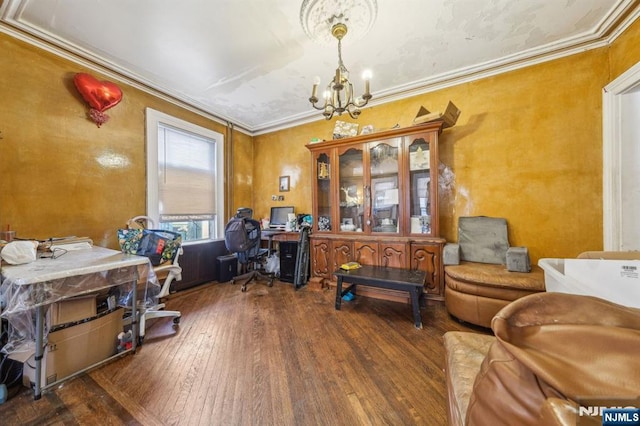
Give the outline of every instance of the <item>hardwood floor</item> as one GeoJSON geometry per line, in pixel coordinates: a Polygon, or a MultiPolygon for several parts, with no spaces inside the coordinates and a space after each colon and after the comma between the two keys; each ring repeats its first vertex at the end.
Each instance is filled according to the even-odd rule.
{"type": "Polygon", "coordinates": [[[129,355],[69,381],[34,402],[31,390],[25,388],[0,407],[0,423],[10,425],[82,425],[86,424],[137,425],[437,425],[446,424],[446,393],[442,336],[448,330],[484,331],[462,325],[448,315],[442,303],[432,302],[422,311],[424,329],[414,329],[410,305],[362,297],[343,303],[341,312],[334,309],[334,291],[313,292],[305,288],[294,292],[292,285],[276,281],[271,289],[263,284],[249,284],[247,293],[242,293],[238,285],[212,283],[172,296],[167,302],[167,309],[182,311],[180,328],[174,329],[170,318],[151,320],[145,341],[135,355],[129,355]]]}

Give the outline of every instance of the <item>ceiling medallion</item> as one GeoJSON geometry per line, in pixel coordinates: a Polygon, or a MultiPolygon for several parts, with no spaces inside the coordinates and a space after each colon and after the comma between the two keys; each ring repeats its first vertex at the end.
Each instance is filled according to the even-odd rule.
{"type": "Polygon", "coordinates": [[[300,21],[303,29],[307,35],[309,37],[316,42],[323,44],[330,44],[333,40],[332,29],[335,25],[340,23],[348,26],[351,40],[357,40],[363,37],[371,28],[377,16],[377,5],[376,0],[304,0],[301,7],[300,14],[300,21]]]}

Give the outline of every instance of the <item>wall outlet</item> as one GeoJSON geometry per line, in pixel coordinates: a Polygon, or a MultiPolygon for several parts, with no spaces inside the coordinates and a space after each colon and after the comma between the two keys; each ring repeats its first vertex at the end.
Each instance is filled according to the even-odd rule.
{"type": "Polygon", "coordinates": [[[284,197],[285,196],[281,195],[277,197],[277,200],[280,201],[284,201],[284,197]]]}
{"type": "Polygon", "coordinates": [[[278,200],[278,196],[276,195],[272,195],[271,197],[272,201],[276,201],[278,200]]]}

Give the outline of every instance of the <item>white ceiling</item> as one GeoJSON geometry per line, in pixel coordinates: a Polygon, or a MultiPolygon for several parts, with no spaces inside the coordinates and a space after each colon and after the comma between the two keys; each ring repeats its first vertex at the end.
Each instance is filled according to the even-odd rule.
{"type": "MultiPolygon", "coordinates": [[[[114,80],[119,75],[176,99],[254,134],[258,134],[323,118],[308,102],[314,77],[319,75],[325,85],[334,74],[337,63],[337,42],[322,45],[310,40],[302,29],[299,16],[301,0],[6,0],[0,8],[1,30],[43,46],[51,44],[111,70],[114,80]]],[[[368,34],[360,39],[347,35],[343,41],[343,59],[359,94],[364,90],[359,75],[366,68],[373,70],[371,106],[547,59],[604,45],[636,17],[639,0],[378,0],[377,19],[368,34]]]]}

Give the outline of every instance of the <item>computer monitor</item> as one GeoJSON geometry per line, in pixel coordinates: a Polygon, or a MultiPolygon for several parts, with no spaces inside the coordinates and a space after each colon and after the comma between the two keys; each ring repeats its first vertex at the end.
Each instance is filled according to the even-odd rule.
{"type": "Polygon", "coordinates": [[[294,214],[294,206],[279,206],[277,207],[271,207],[270,216],[270,228],[284,229],[288,220],[288,213],[294,214]]]}

